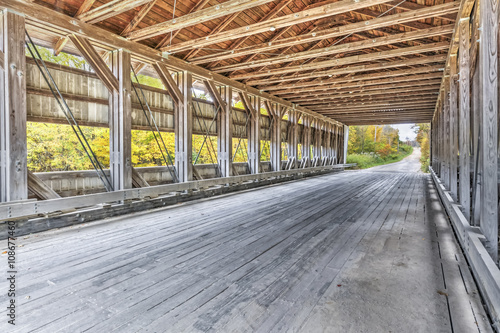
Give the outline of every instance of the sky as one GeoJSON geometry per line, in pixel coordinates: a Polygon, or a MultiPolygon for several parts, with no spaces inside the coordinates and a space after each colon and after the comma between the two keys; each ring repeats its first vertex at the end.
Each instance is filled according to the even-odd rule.
{"type": "Polygon", "coordinates": [[[416,138],[416,134],[415,134],[413,129],[410,128],[415,124],[400,124],[398,125],[392,125],[393,128],[399,129],[400,140],[405,141],[407,136],[410,140],[414,140],[416,138]]]}

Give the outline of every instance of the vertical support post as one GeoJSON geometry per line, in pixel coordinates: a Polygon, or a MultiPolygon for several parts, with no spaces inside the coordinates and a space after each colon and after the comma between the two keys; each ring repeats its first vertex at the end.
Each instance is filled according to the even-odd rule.
{"type": "Polygon", "coordinates": [[[0,15],[0,46],[3,56],[4,69],[0,71],[0,93],[2,97],[0,101],[0,202],[28,199],[27,172],[26,103],[26,90],[25,37],[25,20],[23,16],[4,10],[0,15]]]}
{"type": "Polygon", "coordinates": [[[298,147],[298,126],[299,112],[294,110],[289,110],[289,120],[291,128],[290,133],[288,140],[288,156],[290,165],[289,166],[290,169],[297,169],[298,147]]]}
{"type": "Polygon", "coordinates": [[[338,149],[338,135],[339,127],[336,123],[334,126],[333,124],[333,128],[332,135],[333,133],[332,144],[332,148],[333,160],[332,164],[337,164],[339,163],[338,156],[339,156],[338,149]]]}
{"type": "Polygon", "coordinates": [[[480,152],[482,159],[482,166],[480,223],[480,227],[488,242],[486,247],[494,262],[498,261],[498,149],[498,52],[498,2],[493,0],[481,0],[480,5],[480,11],[481,41],[479,46],[480,76],[482,83],[480,94],[482,119],[481,124],[480,152]]]}
{"type": "Polygon", "coordinates": [[[324,154],[323,152],[324,158],[323,156],[324,161],[323,165],[328,165],[331,161],[332,156],[331,145],[331,134],[332,124],[328,122],[325,126],[325,130],[324,149],[324,154]]]}
{"type": "MultiPolygon", "coordinates": [[[[438,109],[439,129],[438,130],[438,143],[439,141],[438,150],[438,165],[439,175],[442,180],[443,178],[443,161],[444,139],[444,128],[443,121],[444,111],[443,104],[441,101],[438,107],[438,109]]],[[[444,96],[444,94],[441,95],[444,96]]]]}
{"type": "Polygon", "coordinates": [[[192,73],[184,71],[177,74],[178,84],[180,90],[182,94],[182,102],[177,103],[174,116],[175,130],[175,162],[180,182],[192,181],[193,177],[192,154],[192,94],[191,90],[192,86],[192,73]]]}
{"type": "Polygon", "coordinates": [[[222,107],[217,116],[218,141],[217,150],[217,158],[221,173],[221,177],[228,177],[232,176],[232,88],[228,86],[221,86],[220,88],[221,96],[225,103],[224,107],[222,107]]]}
{"type": "Polygon", "coordinates": [[[344,128],[343,135],[343,161],[342,163],[346,164],[347,162],[347,152],[348,148],[349,130],[349,126],[345,125],[342,127],[344,128]]]}
{"type": "Polygon", "coordinates": [[[443,125],[444,133],[443,152],[443,169],[444,173],[443,180],[445,185],[447,189],[450,189],[450,163],[449,165],[450,159],[449,160],[450,152],[450,108],[449,87],[450,89],[449,81],[449,77],[446,77],[445,80],[444,102],[443,125]]]}
{"type": "Polygon", "coordinates": [[[252,106],[249,111],[250,111],[249,116],[251,117],[248,123],[247,131],[248,143],[248,161],[251,174],[256,174],[260,172],[260,141],[261,137],[260,132],[260,106],[261,102],[259,97],[253,96],[255,97],[251,97],[252,101],[252,106]]]}
{"type": "Polygon", "coordinates": [[[266,101],[265,105],[266,104],[268,112],[273,119],[270,142],[271,158],[271,167],[273,171],[281,171],[281,125],[282,111],[280,106],[276,105],[272,105],[270,102],[266,101]]]}
{"type": "Polygon", "coordinates": [[[310,167],[311,159],[310,151],[311,139],[311,120],[312,120],[310,116],[304,114],[303,117],[303,136],[302,151],[303,167],[305,168],[310,167]]]}
{"type": "Polygon", "coordinates": [[[460,20],[459,31],[459,80],[460,102],[459,117],[460,121],[459,128],[459,163],[460,167],[459,194],[459,199],[466,219],[470,221],[470,132],[470,63],[469,46],[470,44],[469,17],[460,20]]]}
{"type": "Polygon", "coordinates": [[[313,152],[314,162],[313,167],[318,166],[318,162],[320,161],[321,157],[321,132],[323,123],[320,119],[316,119],[314,122],[314,126],[315,130],[314,135],[313,152]]]}
{"type": "Polygon", "coordinates": [[[112,71],[119,83],[119,90],[110,92],[110,108],[109,117],[110,139],[110,168],[111,180],[114,190],[132,189],[131,140],[131,81],[130,68],[131,64],[129,52],[122,50],[114,50],[110,58],[112,71]]]}
{"type": "Polygon", "coordinates": [[[480,93],[482,89],[482,84],[480,72],[481,63],[478,58],[478,64],[472,78],[473,81],[472,86],[472,98],[473,96],[472,105],[473,111],[471,114],[471,119],[473,123],[472,130],[473,154],[474,158],[473,163],[474,170],[472,195],[471,200],[471,221],[474,226],[480,226],[480,208],[481,195],[480,197],[481,189],[481,171],[482,159],[480,151],[480,131],[482,115],[481,108],[481,98],[480,93]]]}
{"type": "Polygon", "coordinates": [[[457,55],[451,55],[450,60],[450,109],[450,153],[449,157],[450,179],[450,191],[453,198],[457,201],[458,195],[458,111],[457,78],[457,55]]]}

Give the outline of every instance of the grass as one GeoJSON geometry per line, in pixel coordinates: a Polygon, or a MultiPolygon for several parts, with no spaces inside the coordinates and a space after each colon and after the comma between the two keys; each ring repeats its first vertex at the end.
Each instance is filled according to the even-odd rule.
{"type": "Polygon", "coordinates": [[[413,150],[413,147],[409,147],[409,149],[405,150],[400,150],[400,152],[396,154],[391,154],[386,157],[383,157],[376,153],[351,154],[347,154],[347,163],[357,163],[357,167],[354,169],[364,169],[376,166],[388,164],[398,162],[404,158],[412,154],[413,150]]]}

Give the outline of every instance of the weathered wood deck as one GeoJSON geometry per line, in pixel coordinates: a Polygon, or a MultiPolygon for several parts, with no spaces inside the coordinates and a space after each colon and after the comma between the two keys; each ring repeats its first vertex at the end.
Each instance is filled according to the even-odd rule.
{"type": "MultiPolygon", "coordinates": [[[[184,332],[285,332],[489,332],[490,328],[474,282],[441,207],[429,176],[417,173],[363,171],[333,174],[185,204],[159,210],[26,237],[19,241],[18,314],[17,332],[184,332]]],[[[2,293],[0,303],[4,305],[6,295],[2,293]]]]}

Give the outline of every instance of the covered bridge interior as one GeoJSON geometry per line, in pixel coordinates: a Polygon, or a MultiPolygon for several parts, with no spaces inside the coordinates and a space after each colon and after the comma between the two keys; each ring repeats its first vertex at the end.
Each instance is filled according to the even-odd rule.
{"type": "Polygon", "coordinates": [[[500,332],[500,306],[498,162],[498,79],[499,7],[493,0],[273,0],[0,0],[0,225],[6,292],[0,295],[1,328],[21,332],[247,332],[411,332],[500,332]],[[428,175],[417,170],[418,158],[390,167],[351,171],[346,161],[350,125],[431,123],[431,166],[428,175]],[[33,173],[28,166],[29,123],[69,125],[93,169],[33,173]],[[161,153],[161,166],[136,167],[132,158],[135,131],[151,131],[161,153]],[[100,147],[90,144],[86,127],[109,129],[109,166],[95,154],[100,147]],[[62,54],[77,58],[84,65],[61,61],[62,54]],[[198,163],[203,148],[211,158],[210,163],[198,163]],[[166,134],[174,136],[175,148],[164,143],[166,134]],[[244,162],[234,160],[237,154],[244,156],[244,162]],[[193,142],[201,137],[201,148],[193,142]]]}

